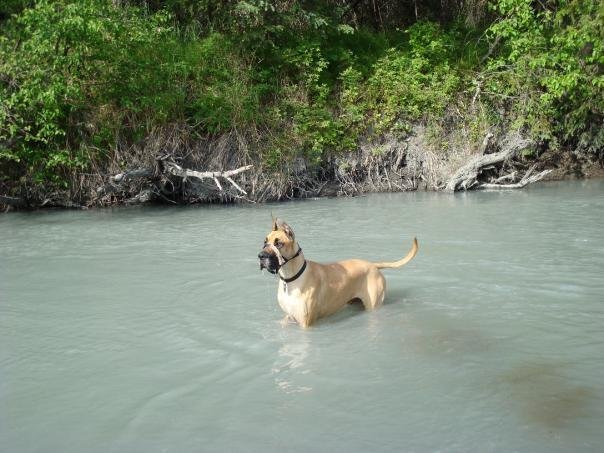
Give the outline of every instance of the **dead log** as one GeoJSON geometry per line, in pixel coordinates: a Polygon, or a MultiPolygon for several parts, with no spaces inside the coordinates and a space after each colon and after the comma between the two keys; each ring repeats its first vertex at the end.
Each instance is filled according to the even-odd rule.
{"type": "Polygon", "coordinates": [[[512,172],[512,173],[505,175],[495,179],[492,183],[498,183],[502,181],[508,180],[513,181],[517,178],[516,177],[517,172],[515,171],[512,172]]]}
{"type": "Polygon", "coordinates": [[[247,193],[240,185],[236,183],[233,177],[252,168],[252,164],[235,169],[223,171],[199,171],[186,168],[175,162],[172,156],[167,154],[156,157],[156,168],[134,168],[115,175],[109,178],[109,183],[103,187],[97,188],[97,197],[120,190],[129,191],[125,188],[127,183],[134,180],[148,180],[137,187],[138,193],[126,200],[127,203],[143,203],[157,197],[167,201],[174,202],[171,198],[175,195],[188,197],[199,201],[209,194],[216,192],[222,195],[228,193],[220,180],[223,180],[240,194],[247,195],[247,193]],[[184,189],[186,181],[190,181],[186,190],[184,189]],[[192,180],[200,181],[194,184],[192,180]],[[214,183],[207,183],[206,180],[214,183]]]}
{"type": "Polygon", "coordinates": [[[111,181],[117,183],[121,183],[127,181],[128,179],[145,178],[150,178],[155,174],[151,169],[143,168],[138,168],[140,169],[135,169],[120,173],[111,177],[111,181]]]}
{"type": "MultiPolygon", "coordinates": [[[[523,138],[519,135],[513,135],[505,141],[500,152],[478,156],[472,159],[465,165],[456,171],[446,184],[445,191],[452,192],[462,189],[467,190],[478,185],[478,175],[484,168],[504,161],[511,158],[518,152],[534,144],[531,140],[523,138]]],[[[483,142],[482,148],[485,150],[492,135],[489,133],[483,142]]]]}
{"type": "Polygon", "coordinates": [[[251,169],[253,165],[244,166],[233,170],[212,172],[208,171],[202,172],[183,168],[174,162],[170,161],[165,163],[167,171],[171,174],[179,177],[185,180],[188,178],[207,179],[212,178],[220,192],[224,191],[220,183],[218,178],[224,178],[236,189],[242,194],[247,195],[247,192],[234,182],[235,181],[230,177],[251,169]]]}
{"type": "Polygon", "coordinates": [[[57,192],[53,192],[46,198],[40,202],[38,201],[33,202],[21,198],[3,195],[0,195],[0,205],[4,205],[7,206],[7,210],[12,208],[23,209],[30,209],[50,207],[55,208],[80,209],[83,210],[88,209],[88,207],[75,202],[68,199],[57,192]]]}
{"type": "MultiPolygon", "coordinates": [[[[554,170],[545,170],[535,175],[531,175],[535,167],[534,165],[532,168],[528,170],[521,180],[517,183],[508,184],[488,183],[484,183],[478,186],[477,189],[495,190],[504,189],[502,190],[511,189],[517,189],[522,188],[529,184],[536,182],[544,178],[548,174],[554,170]]],[[[503,177],[496,180],[499,181],[503,179],[503,177]]]]}
{"type": "Polygon", "coordinates": [[[154,194],[152,190],[148,189],[141,190],[138,194],[133,197],[126,200],[125,201],[126,204],[134,204],[145,203],[151,200],[153,195],[154,194]]]}
{"type": "Polygon", "coordinates": [[[27,205],[26,201],[21,198],[4,195],[0,195],[0,204],[12,207],[21,208],[25,207],[27,205]]]}

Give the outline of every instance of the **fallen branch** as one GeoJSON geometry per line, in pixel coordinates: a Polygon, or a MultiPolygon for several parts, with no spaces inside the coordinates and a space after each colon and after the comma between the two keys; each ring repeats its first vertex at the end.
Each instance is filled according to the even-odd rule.
{"type": "Polygon", "coordinates": [[[225,176],[225,178],[229,183],[230,181],[231,185],[235,187],[239,192],[244,194],[247,195],[247,192],[240,187],[231,177],[227,176],[225,176]]]}
{"type": "Polygon", "coordinates": [[[40,208],[45,207],[49,207],[86,210],[88,207],[63,198],[53,198],[54,193],[51,194],[51,198],[47,198],[42,201],[42,203],[36,206],[40,208]]]}
{"type": "Polygon", "coordinates": [[[0,204],[2,204],[13,207],[25,207],[27,203],[23,199],[16,197],[8,196],[4,195],[0,195],[0,204]]]}
{"type": "Polygon", "coordinates": [[[178,176],[185,179],[190,177],[200,179],[205,179],[212,178],[214,181],[217,187],[222,193],[223,189],[218,179],[219,177],[225,179],[233,185],[237,190],[247,196],[247,192],[234,182],[231,177],[235,175],[251,169],[254,165],[249,165],[232,170],[226,171],[210,172],[212,171],[201,172],[184,168],[173,162],[167,162],[166,165],[167,170],[173,175],[178,176]]]}
{"type": "MultiPolygon", "coordinates": [[[[449,180],[446,185],[445,190],[449,192],[453,192],[461,188],[466,190],[476,185],[478,176],[481,171],[485,167],[502,162],[512,157],[519,151],[525,149],[530,146],[533,142],[517,135],[507,140],[500,152],[478,156],[474,158],[467,164],[460,168],[449,180]]],[[[487,134],[481,148],[485,150],[488,145],[491,134],[487,134]]]]}
{"type": "Polygon", "coordinates": [[[246,191],[234,181],[233,177],[254,167],[249,165],[226,171],[197,171],[183,167],[175,162],[172,156],[167,154],[156,157],[156,168],[135,168],[112,176],[108,184],[97,189],[97,195],[102,196],[120,190],[130,191],[121,185],[135,179],[148,180],[138,187],[139,192],[125,201],[129,203],[143,203],[158,197],[166,201],[174,202],[173,197],[184,197],[190,199],[201,200],[213,192],[226,193],[225,188],[221,182],[221,178],[232,186],[238,194],[247,195],[246,191]],[[201,180],[203,183],[190,184],[185,188],[185,182],[192,179],[201,180]],[[204,183],[204,179],[213,181],[215,188],[210,184],[204,183]]]}
{"type": "Polygon", "coordinates": [[[498,183],[502,181],[507,180],[514,181],[516,178],[516,171],[513,171],[512,173],[502,176],[494,180],[493,183],[498,183]]]}
{"type": "Polygon", "coordinates": [[[518,183],[508,184],[485,183],[478,186],[477,189],[485,189],[489,190],[498,189],[517,189],[522,188],[529,184],[536,182],[544,178],[548,174],[554,170],[545,170],[535,175],[531,176],[532,171],[534,168],[533,166],[523,177],[518,183]]]}
{"type": "Polygon", "coordinates": [[[137,169],[131,170],[117,174],[110,178],[112,182],[119,183],[125,182],[129,179],[140,178],[149,178],[153,176],[153,171],[149,169],[144,168],[137,169]]]}
{"type": "Polygon", "coordinates": [[[127,204],[136,204],[143,203],[147,202],[151,200],[154,193],[152,190],[148,189],[144,189],[137,194],[135,196],[125,200],[126,205],[127,204]]]}

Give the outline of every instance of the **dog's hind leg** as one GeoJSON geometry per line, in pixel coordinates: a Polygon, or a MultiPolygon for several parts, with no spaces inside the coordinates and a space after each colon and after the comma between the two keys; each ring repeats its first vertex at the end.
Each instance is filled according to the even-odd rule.
{"type": "Polygon", "coordinates": [[[372,269],[367,276],[367,282],[363,293],[360,297],[366,310],[372,310],[377,308],[383,304],[385,294],[386,284],[385,279],[378,269],[372,269]]]}

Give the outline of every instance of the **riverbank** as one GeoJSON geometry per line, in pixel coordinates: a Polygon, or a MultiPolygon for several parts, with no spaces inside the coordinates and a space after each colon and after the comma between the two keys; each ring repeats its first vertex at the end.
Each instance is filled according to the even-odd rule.
{"type": "MultiPolygon", "coordinates": [[[[384,135],[380,140],[365,141],[354,151],[332,157],[317,165],[301,157],[285,163],[280,171],[264,171],[236,147],[244,143],[240,137],[225,136],[213,142],[198,143],[187,149],[172,148],[172,153],[160,151],[170,148],[164,144],[153,152],[144,146],[133,155],[148,156],[125,165],[110,166],[96,173],[78,174],[66,189],[44,190],[44,186],[12,189],[5,184],[2,191],[20,195],[0,196],[0,207],[5,211],[16,209],[63,208],[80,209],[108,206],[142,204],[249,203],[290,200],[300,198],[355,196],[371,192],[440,191],[518,189],[537,181],[604,177],[604,168],[602,163],[568,150],[541,150],[534,142],[514,133],[498,138],[489,133],[477,148],[450,149],[446,152],[436,150],[430,142],[425,127],[416,125],[407,136],[384,135]],[[468,177],[468,168],[475,172],[468,177]]],[[[149,142],[157,147],[160,141],[156,139],[149,142]]]]}
{"type": "Polygon", "coordinates": [[[325,0],[312,3],[250,0],[224,3],[184,1],[165,2],[92,0],[12,1],[0,7],[0,199],[4,208],[85,207],[132,203],[256,202],[326,195],[348,195],[376,191],[433,190],[470,190],[503,186],[522,186],[544,178],[589,175],[604,161],[604,96],[602,8],[588,0],[553,5],[525,0],[498,0],[477,3],[453,0],[426,3],[377,1],[346,4],[325,0]]]}

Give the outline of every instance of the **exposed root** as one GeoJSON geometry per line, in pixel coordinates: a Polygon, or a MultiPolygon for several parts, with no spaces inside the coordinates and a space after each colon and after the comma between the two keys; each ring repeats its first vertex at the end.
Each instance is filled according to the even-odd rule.
{"type": "Polygon", "coordinates": [[[154,202],[177,204],[208,202],[259,202],[323,196],[354,196],[369,192],[428,190],[466,190],[517,189],[542,179],[551,173],[542,167],[553,168],[558,160],[541,160],[540,172],[534,175],[535,167],[527,171],[526,159],[519,152],[533,144],[517,134],[509,136],[499,143],[489,131],[480,145],[464,130],[456,130],[443,141],[434,141],[432,130],[417,124],[408,136],[389,135],[363,139],[357,148],[328,158],[318,166],[301,156],[279,161],[279,172],[248,163],[262,161],[266,137],[265,131],[233,131],[215,138],[200,137],[187,125],[176,125],[155,131],[142,142],[114,149],[108,162],[91,159],[92,163],[88,173],[72,174],[68,190],[32,184],[18,187],[0,184],[0,209],[27,209],[52,206],[73,208],[154,202]],[[233,169],[220,171],[199,171],[206,168],[233,169]]]}
{"type": "MultiPolygon", "coordinates": [[[[477,188],[482,185],[478,180],[479,174],[485,170],[496,168],[494,166],[510,159],[516,155],[516,153],[527,148],[534,143],[530,140],[526,139],[517,134],[508,137],[504,142],[501,151],[495,153],[480,155],[472,159],[465,165],[456,171],[446,184],[445,191],[452,192],[459,190],[468,190],[475,187],[477,188]]],[[[487,148],[492,135],[488,134],[483,143],[482,151],[484,152],[487,148]]]]}
{"type": "MultiPolygon", "coordinates": [[[[545,170],[535,175],[530,176],[535,168],[535,165],[528,170],[520,181],[516,183],[507,184],[489,183],[483,183],[476,188],[481,189],[491,190],[508,189],[517,189],[522,188],[529,184],[536,182],[542,179],[554,170],[545,170]]],[[[503,177],[497,179],[496,181],[500,181],[512,175],[512,181],[516,172],[513,172],[511,175],[507,175],[503,177]]]]}

